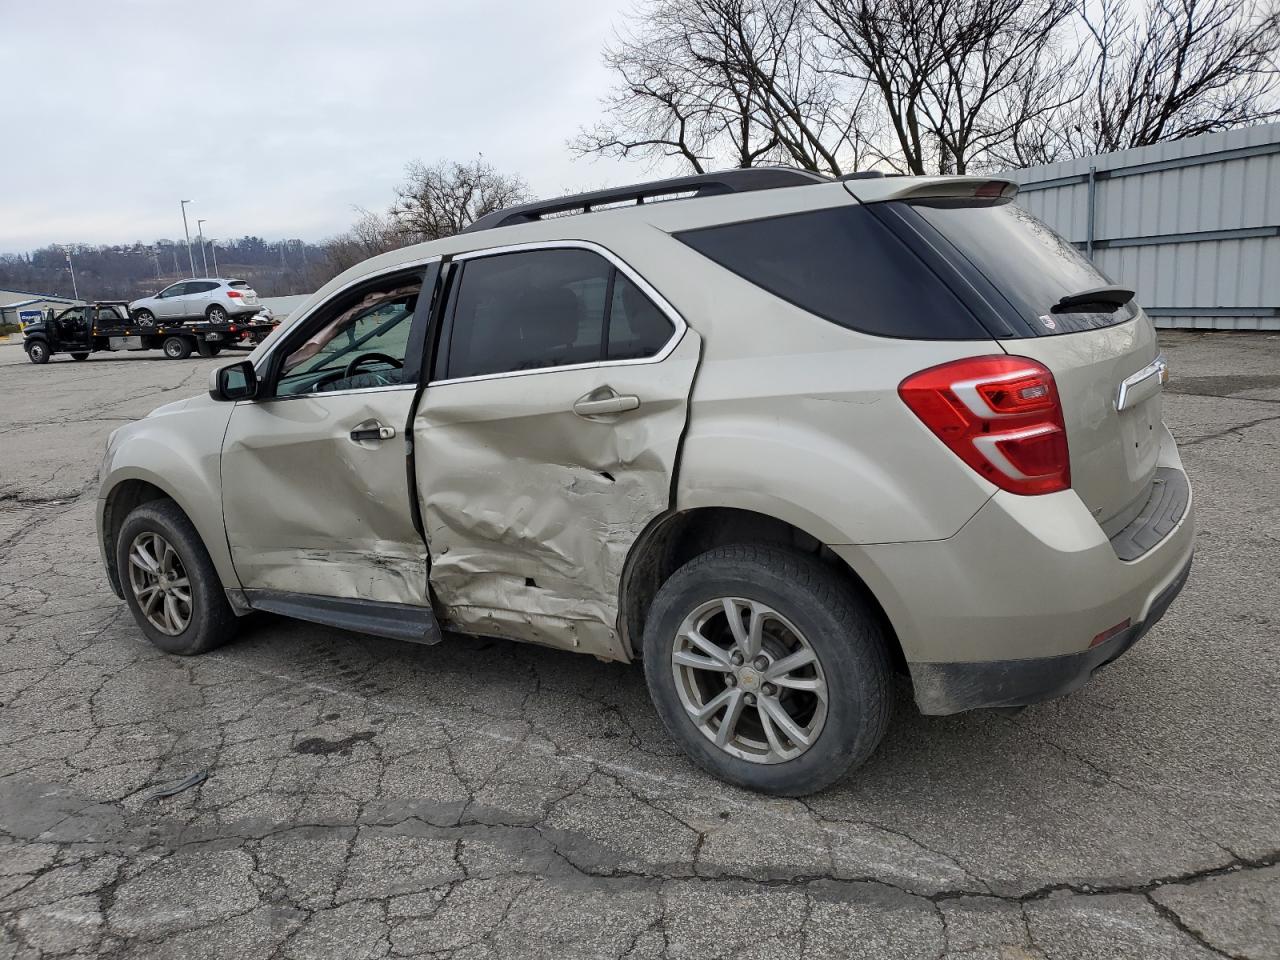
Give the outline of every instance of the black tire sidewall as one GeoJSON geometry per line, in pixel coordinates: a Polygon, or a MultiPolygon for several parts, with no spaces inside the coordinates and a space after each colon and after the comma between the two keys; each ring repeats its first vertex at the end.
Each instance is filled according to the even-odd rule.
{"type": "Polygon", "coordinates": [[[89,358],[90,354],[86,352],[76,352],[71,354],[73,361],[85,361],[89,358]]]}
{"type": "Polygon", "coordinates": [[[231,611],[215,569],[193,526],[176,504],[166,500],[145,503],[130,513],[121,527],[116,544],[116,564],[122,592],[136,623],[152,644],[168,653],[185,656],[202,653],[226,641],[234,629],[235,616],[231,611]],[[159,533],[177,552],[189,580],[192,603],[192,616],[187,628],[177,636],[169,636],[155,629],[142,613],[133,592],[129,569],[129,551],[135,539],[141,532],[159,533]]]}
{"type": "Polygon", "coordinates": [[[891,693],[889,665],[883,632],[863,603],[820,562],[791,550],[750,547],[720,548],[693,560],[674,574],[657,594],[648,617],[644,639],[644,667],[651,696],[666,728],[698,765],[730,783],[756,791],[785,796],[798,796],[821,790],[867,759],[884,736],[891,693]],[[746,597],[768,604],[796,625],[817,652],[828,686],[828,716],[815,744],[796,759],[776,764],[754,763],[731,756],[715,746],[694,726],[679,697],[671,667],[672,644],[683,619],[697,606],[709,600],[730,596],[746,597]]]}
{"type": "Polygon", "coordinates": [[[41,364],[46,363],[49,358],[49,353],[47,345],[37,340],[27,348],[29,359],[32,363],[41,364]]]}
{"type": "Polygon", "coordinates": [[[162,343],[162,349],[166,357],[170,359],[184,359],[190,356],[191,348],[190,344],[181,337],[169,337],[162,343]],[[176,353],[170,353],[169,348],[169,343],[176,343],[180,345],[176,353]]]}

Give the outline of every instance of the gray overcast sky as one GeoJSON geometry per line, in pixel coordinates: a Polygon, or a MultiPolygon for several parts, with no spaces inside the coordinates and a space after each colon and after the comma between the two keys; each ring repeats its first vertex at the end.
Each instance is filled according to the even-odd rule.
{"type": "Polygon", "coordinates": [[[599,54],[628,5],[622,0],[419,0],[206,0],[0,0],[0,60],[7,75],[0,113],[0,252],[20,252],[52,242],[110,243],[182,237],[179,199],[194,199],[188,216],[207,218],[206,235],[323,238],[350,225],[353,205],[384,210],[408,160],[470,159],[480,152],[501,171],[521,174],[541,196],[643,179],[650,173],[638,164],[572,159],[564,144],[580,124],[594,120],[609,82],[599,54]]]}

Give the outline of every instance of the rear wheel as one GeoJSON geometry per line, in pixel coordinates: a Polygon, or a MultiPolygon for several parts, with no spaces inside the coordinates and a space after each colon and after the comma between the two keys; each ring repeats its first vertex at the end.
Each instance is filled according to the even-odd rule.
{"type": "Polygon", "coordinates": [[[37,364],[43,364],[48,362],[50,356],[50,352],[47,344],[42,341],[34,341],[27,346],[27,352],[31,362],[37,364]]]}
{"type": "Polygon", "coordinates": [[[90,355],[88,352],[73,352],[71,355],[74,361],[84,361],[88,359],[90,355]]]}
{"type": "Polygon", "coordinates": [[[796,797],[825,788],[869,757],[887,730],[891,701],[888,643],[877,616],[837,572],[812,556],[765,544],[720,547],[690,561],[662,585],[651,607],[644,636],[644,665],[650,693],[666,728],[695,762],[718,777],[748,789],[796,797]]]}
{"type": "Polygon", "coordinates": [[[201,357],[210,358],[217,356],[221,350],[222,346],[220,343],[213,343],[202,340],[198,340],[196,345],[198,353],[201,357]]]}
{"type": "Polygon", "coordinates": [[[190,356],[192,348],[190,341],[186,337],[170,336],[164,340],[162,347],[164,354],[171,359],[184,359],[190,356]]]}
{"type": "Polygon", "coordinates": [[[123,524],[116,546],[117,569],[127,605],[145,636],[157,647],[169,653],[186,656],[206,652],[234,638],[237,622],[212,563],[193,525],[177,505],[168,499],[145,503],[131,512],[123,524]]]}
{"type": "Polygon", "coordinates": [[[226,311],[222,306],[215,304],[208,309],[207,314],[207,318],[210,322],[218,324],[225,324],[228,320],[228,315],[226,311]]]}

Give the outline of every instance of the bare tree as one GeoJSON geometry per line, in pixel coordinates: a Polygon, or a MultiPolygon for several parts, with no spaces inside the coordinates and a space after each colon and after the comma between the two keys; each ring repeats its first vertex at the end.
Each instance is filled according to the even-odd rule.
{"type": "Polygon", "coordinates": [[[675,158],[695,172],[726,162],[741,167],[782,161],[809,170],[838,174],[854,166],[865,147],[860,98],[836,88],[832,76],[818,69],[818,50],[807,3],[794,0],[644,0],[632,15],[629,29],[606,50],[605,60],[619,81],[604,105],[608,120],[582,132],[570,145],[576,153],[654,159],[675,158]]]}
{"type": "Polygon", "coordinates": [[[1080,100],[1054,118],[1049,135],[1044,137],[1048,154],[1059,156],[1080,156],[1179,139],[1262,121],[1280,116],[1280,80],[1276,59],[1280,44],[1280,9],[1273,0],[1150,0],[1143,11],[1122,0],[1092,0],[1082,12],[1090,49],[1082,64],[1088,90],[1080,100]]]}
{"type": "Polygon", "coordinates": [[[1073,13],[1076,0],[814,0],[817,26],[830,43],[828,69],[875,90],[893,137],[883,148],[882,159],[907,173],[961,173],[996,161],[1002,148],[1026,127],[1078,96],[1078,88],[1064,73],[1058,47],[1064,21],[1073,13]]]}
{"type": "Polygon", "coordinates": [[[323,242],[324,264],[316,268],[317,286],[333,276],[371,257],[403,246],[407,242],[402,232],[389,218],[368,210],[356,207],[357,219],[347,231],[323,242]]]}
{"type": "Polygon", "coordinates": [[[526,201],[529,197],[527,185],[520,177],[501,174],[481,157],[469,162],[442,161],[430,166],[415,160],[406,167],[407,182],[396,189],[397,199],[390,211],[391,220],[406,242],[420,242],[456,234],[480,216],[499,208],[526,201]]]}

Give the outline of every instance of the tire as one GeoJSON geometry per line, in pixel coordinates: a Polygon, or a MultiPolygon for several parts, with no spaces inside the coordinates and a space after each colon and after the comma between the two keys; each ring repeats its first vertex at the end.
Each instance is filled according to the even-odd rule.
{"type": "Polygon", "coordinates": [[[70,355],[76,361],[84,361],[88,359],[90,355],[88,352],[75,352],[70,355]]]}
{"type": "Polygon", "coordinates": [[[218,343],[212,343],[202,340],[197,340],[196,345],[197,351],[202,358],[211,358],[216,356],[221,352],[222,345],[218,343]]]}
{"type": "Polygon", "coordinates": [[[148,310],[143,309],[132,314],[134,320],[136,320],[138,326],[143,327],[151,327],[155,325],[155,319],[153,314],[148,310]]]}
{"type": "Polygon", "coordinates": [[[892,704],[891,671],[887,639],[878,616],[837,572],[814,557],[765,543],[722,546],[695,558],[676,571],[659,590],[650,609],[643,639],[643,659],[650,695],[668,732],[697,765],[725,781],[754,791],[783,796],[801,796],[822,790],[868,759],[886,733],[892,704]],[[680,666],[673,660],[679,650],[711,664],[715,659],[681,636],[684,625],[700,621],[699,635],[729,653],[735,646],[722,598],[731,598],[743,621],[762,609],[764,671],[749,663],[710,670],[680,666]],[[710,737],[722,733],[734,701],[710,715],[702,727],[693,719],[686,698],[697,708],[720,696],[732,697],[731,686],[743,699],[728,747],[718,746],[710,737]],[[773,676],[773,664],[807,647],[817,661],[773,676]],[[789,737],[782,725],[767,718],[781,705],[797,731],[813,735],[807,748],[789,737]],[[800,683],[826,686],[826,704],[820,707],[817,693],[794,689],[800,683]],[[776,686],[766,681],[770,675],[781,682],[776,686]],[[758,693],[757,707],[746,705],[758,693]]]}
{"type": "Polygon", "coordinates": [[[188,338],[179,336],[170,336],[163,341],[162,348],[166,357],[170,359],[186,359],[192,353],[192,344],[188,338]]]}
{"type": "Polygon", "coordinates": [[[229,319],[227,312],[222,306],[215,304],[208,308],[206,315],[207,320],[212,323],[223,324],[227,323],[229,319]]]}
{"type": "Polygon", "coordinates": [[[37,340],[30,343],[27,347],[28,356],[30,361],[35,364],[44,364],[48,362],[50,357],[50,352],[47,344],[42,341],[37,340]]]}
{"type": "MultiPolygon", "coordinates": [[[[211,560],[190,520],[173,501],[162,499],[147,502],[134,509],[124,520],[116,546],[116,560],[120,584],[130,611],[142,632],[153,645],[171,654],[190,656],[207,652],[233,639],[237,632],[237,622],[211,560]],[[180,566],[171,568],[186,577],[188,601],[184,604],[176,597],[178,614],[185,610],[189,614],[184,628],[172,633],[159,629],[142,609],[138,584],[148,583],[147,575],[129,558],[136,542],[150,548],[149,556],[156,557],[161,551],[154,548],[156,536],[175,551],[180,566]]],[[[166,600],[162,593],[158,607],[152,606],[153,615],[163,619],[166,600]]],[[[143,586],[143,599],[152,597],[143,586]]]]}

